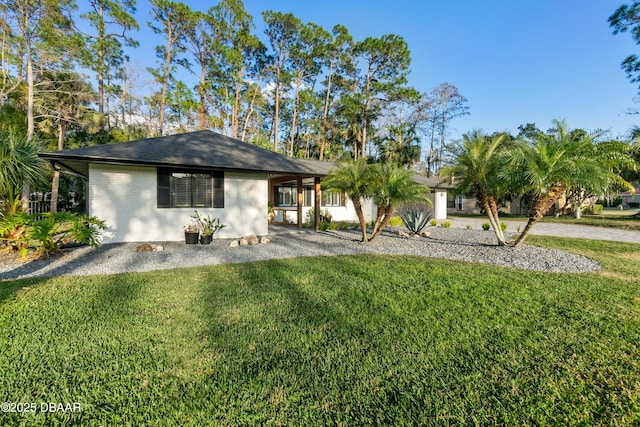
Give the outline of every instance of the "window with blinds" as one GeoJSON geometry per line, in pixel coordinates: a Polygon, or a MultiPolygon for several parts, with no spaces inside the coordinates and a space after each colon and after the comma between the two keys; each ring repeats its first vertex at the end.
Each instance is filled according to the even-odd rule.
{"type": "Polygon", "coordinates": [[[183,170],[177,170],[158,168],[157,205],[160,208],[182,208],[180,207],[220,208],[224,208],[224,176],[223,172],[210,172],[183,170]]]}

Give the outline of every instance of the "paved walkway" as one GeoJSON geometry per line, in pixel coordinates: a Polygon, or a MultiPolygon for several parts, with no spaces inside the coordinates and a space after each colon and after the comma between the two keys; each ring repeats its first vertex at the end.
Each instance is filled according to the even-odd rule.
{"type": "MultiPolygon", "coordinates": [[[[533,227],[530,234],[537,235],[580,238],[599,240],[606,240],[640,244],[640,231],[634,231],[602,227],[571,224],[540,222],[533,227]]],[[[474,229],[482,229],[482,224],[488,222],[487,218],[463,217],[447,219],[452,222],[452,227],[461,228],[466,228],[469,224],[474,229]]],[[[526,225],[526,221],[501,220],[507,224],[507,232],[511,232],[516,233],[519,224],[522,231],[526,225]]]]}

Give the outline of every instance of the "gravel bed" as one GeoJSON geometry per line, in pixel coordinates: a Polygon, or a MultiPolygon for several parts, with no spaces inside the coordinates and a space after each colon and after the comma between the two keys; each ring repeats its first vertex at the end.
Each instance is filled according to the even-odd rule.
{"type": "Polygon", "coordinates": [[[160,270],[173,268],[248,262],[278,258],[287,258],[303,256],[324,256],[371,253],[413,255],[483,263],[528,270],[569,273],[598,271],[601,265],[585,257],[566,252],[525,245],[518,249],[497,246],[495,236],[491,231],[433,228],[429,237],[400,237],[393,230],[386,231],[372,243],[366,244],[359,242],[360,233],[356,231],[330,231],[318,233],[304,232],[280,233],[269,237],[271,243],[244,247],[229,247],[230,239],[214,240],[211,245],[186,245],[182,242],[161,242],[164,250],[156,252],[136,252],[137,243],[106,244],[97,249],[82,247],[63,250],[61,254],[45,259],[23,262],[7,257],[0,259],[0,279],[12,279],[30,277],[46,277],[68,275],[87,275],[160,270]]]}

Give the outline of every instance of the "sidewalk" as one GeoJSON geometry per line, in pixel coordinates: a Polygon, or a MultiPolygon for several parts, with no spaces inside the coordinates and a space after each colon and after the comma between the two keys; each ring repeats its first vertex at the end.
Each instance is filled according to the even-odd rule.
{"type": "MultiPolygon", "coordinates": [[[[535,235],[580,238],[599,240],[606,240],[640,244],[640,231],[634,231],[602,227],[570,224],[539,222],[533,228],[530,234],[535,235]]],[[[474,229],[482,229],[482,224],[489,221],[486,217],[457,217],[446,219],[452,223],[451,227],[460,228],[466,228],[469,224],[474,229]]],[[[507,232],[516,233],[518,225],[522,231],[526,225],[526,221],[502,220],[507,226],[507,232]]]]}

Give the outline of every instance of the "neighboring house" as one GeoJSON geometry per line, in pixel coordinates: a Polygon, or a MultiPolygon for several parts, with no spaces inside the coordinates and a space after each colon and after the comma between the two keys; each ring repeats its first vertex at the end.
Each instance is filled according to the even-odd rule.
{"type": "MultiPolygon", "coordinates": [[[[447,214],[480,214],[482,211],[481,207],[475,198],[471,198],[466,196],[449,193],[447,201],[447,214]]],[[[518,197],[512,200],[503,202],[499,209],[501,213],[521,215],[527,215],[530,207],[525,199],[518,197]]]]}
{"type": "MultiPolygon", "coordinates": [[[[333,163],[289,158],[253,145],[209,131],[188,133],[121,143],[43,153],[39,156],[49,161],[55,169],[61,169],[87,178],[87,213],[105,221],[107,229],[103,235],[104,243],[147,241],[179,241],[184,239],[183,227],[189,223],[194,211],[217,218],[226,226],[215,236],[225,238],[234,238],[251,234],[268,235],[268,212],[271,205],[280,218],[274,218],[301,225],[308,220],[306,214],[312,207],[317,214],[311,220],[317,226],[320,214],[329,209],[334,220],[356,221],[353,205],[344,195],[320,191],[320,180],[334,167],[333,163]],[[316,190],[319,196],[320,205],[317,209],[316,190]]],[[[369,203],[365,213],[368,220],[375,217],[375,208],[369,203]]],[[[435,192],[436,201],[447,195],[435,192]]],[[[439,213],[446,215],[446,208],[439,213]]]]}
{"type": "Polygon", "coordinates": [[[634,191],[627,191],[621,194],[622,200],[622,206],[626,208],[631,207],[640,207],[640,181],[635,181],[632,183],[634,186],[634,191]]]}

